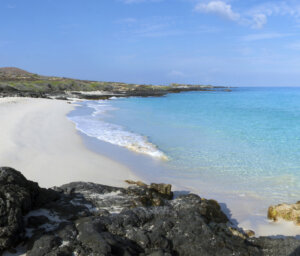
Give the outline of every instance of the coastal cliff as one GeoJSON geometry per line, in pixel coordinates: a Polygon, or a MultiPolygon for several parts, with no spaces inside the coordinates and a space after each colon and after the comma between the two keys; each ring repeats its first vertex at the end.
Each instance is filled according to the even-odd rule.
{"type": "Polygon", "coordinates": [[[246,233],[234,228],[216,201],[203,199],[193,194],[176,195],[172,200],[173,195],[170,190],[170,185],[154,184],[148,186],[142,183],[133,184],[127,188],[120,188],[91,183],[76,182],[49,189],[40,188],[37,183],[28,180],[19,172],[11,168],[3,167],[0,171],[0,251],[6,255],[19,255],[23,251],[27,256],[54,255],[149,255],[155,256],[166,255],[293,255],[300,255],[300,241],[294,238],[274,239],[265,237],[257,238],[250,238],[246,233]]]}

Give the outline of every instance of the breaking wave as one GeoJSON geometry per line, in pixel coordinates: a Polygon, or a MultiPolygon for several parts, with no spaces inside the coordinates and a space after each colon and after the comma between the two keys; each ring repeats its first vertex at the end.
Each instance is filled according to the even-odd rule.
{"type": "Polygon", "coordinates": [[[122,126],[107,122],[102,119],[109,111],[117,110],[107,103],[109,101],[95,101],[86,103],[86,107],[93,109],[92,114],[84,115],[69,115],[68,117],[71,121],[75,123],[77,129],[87,135],[109,143],[123,147],[135,152],[145,154],[155,158],[167,160],[167,156],[157,148],[157,146],[148,141],[148,137],[128,131],[122,126]]]}

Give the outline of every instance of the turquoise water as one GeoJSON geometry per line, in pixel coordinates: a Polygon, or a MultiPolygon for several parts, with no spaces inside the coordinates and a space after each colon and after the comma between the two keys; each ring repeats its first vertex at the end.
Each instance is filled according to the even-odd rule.
{"type": "Polygon", "coordinates": [[[167,175],[192,187],[204,186],[214,192],[235,194],[240,196],[249,195],[265,200],[267,204],[298,201],[300,197],[300,88],[238,88],[230,92],[192,92],[176,94],[170,94],[165,97],[153,98],[121,98],[108,101],[81,102],[81,106],[68,117],[76,123],[78,129],[90,136],[148,155],[161,161],[163,165],[169,167],[167,175]],[[162,159],[168,157],[167,161],[162,159]]]}

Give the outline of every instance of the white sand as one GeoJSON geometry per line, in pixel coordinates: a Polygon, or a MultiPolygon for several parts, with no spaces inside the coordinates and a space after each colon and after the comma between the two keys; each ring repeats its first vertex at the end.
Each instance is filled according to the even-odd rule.
{"type": "Polygon", "coordinates": [[[9,166],[21,171],[26,178],[36,181],[43,187],[57,186],[75,181],[84,181],[116,186],[125,186],[124,179],[137,179],[137,177],[126,167],[106,157],[100,155],[89,150],[85,147],[81,138],[77,132],[73,123],[66,118],[66,114],[72,110],[74,106],[64,101],[41,99],[19,98],[0,98],[0,166],[9,166]]]}

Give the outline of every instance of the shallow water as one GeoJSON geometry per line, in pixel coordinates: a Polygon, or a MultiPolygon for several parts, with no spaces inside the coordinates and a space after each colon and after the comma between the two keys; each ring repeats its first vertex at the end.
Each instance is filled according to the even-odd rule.
{"type": "MultiPolygon", "coordinates": [[[[230,92],[193,92],[177,94],[170,94],[165,97],[155,98],[121,98],[108,101],[93,101],[81,103],[81,107],[69,114],[69,118],[76,123],[78,130],[90,136],[150,156],[161,163],[162,169],[155,172],[156,177],[160,172],[165,181],[169,181],[178,185],[225,202],[230,208],[234,217],[240,222],[246,223],[246,213],[251,211],[252,219],[258,223],[265,219],[266,212],[268,205],[284,202],[294,202],[300,200],[300,88],[238,88],[230,92]],[[167,157],[168,161],[160,160],[167,157]]],[[[145,176],[152,177],[148,170],[145,176]]],[[[252,224],[244,224],[253,228],[252,224]]]]}

